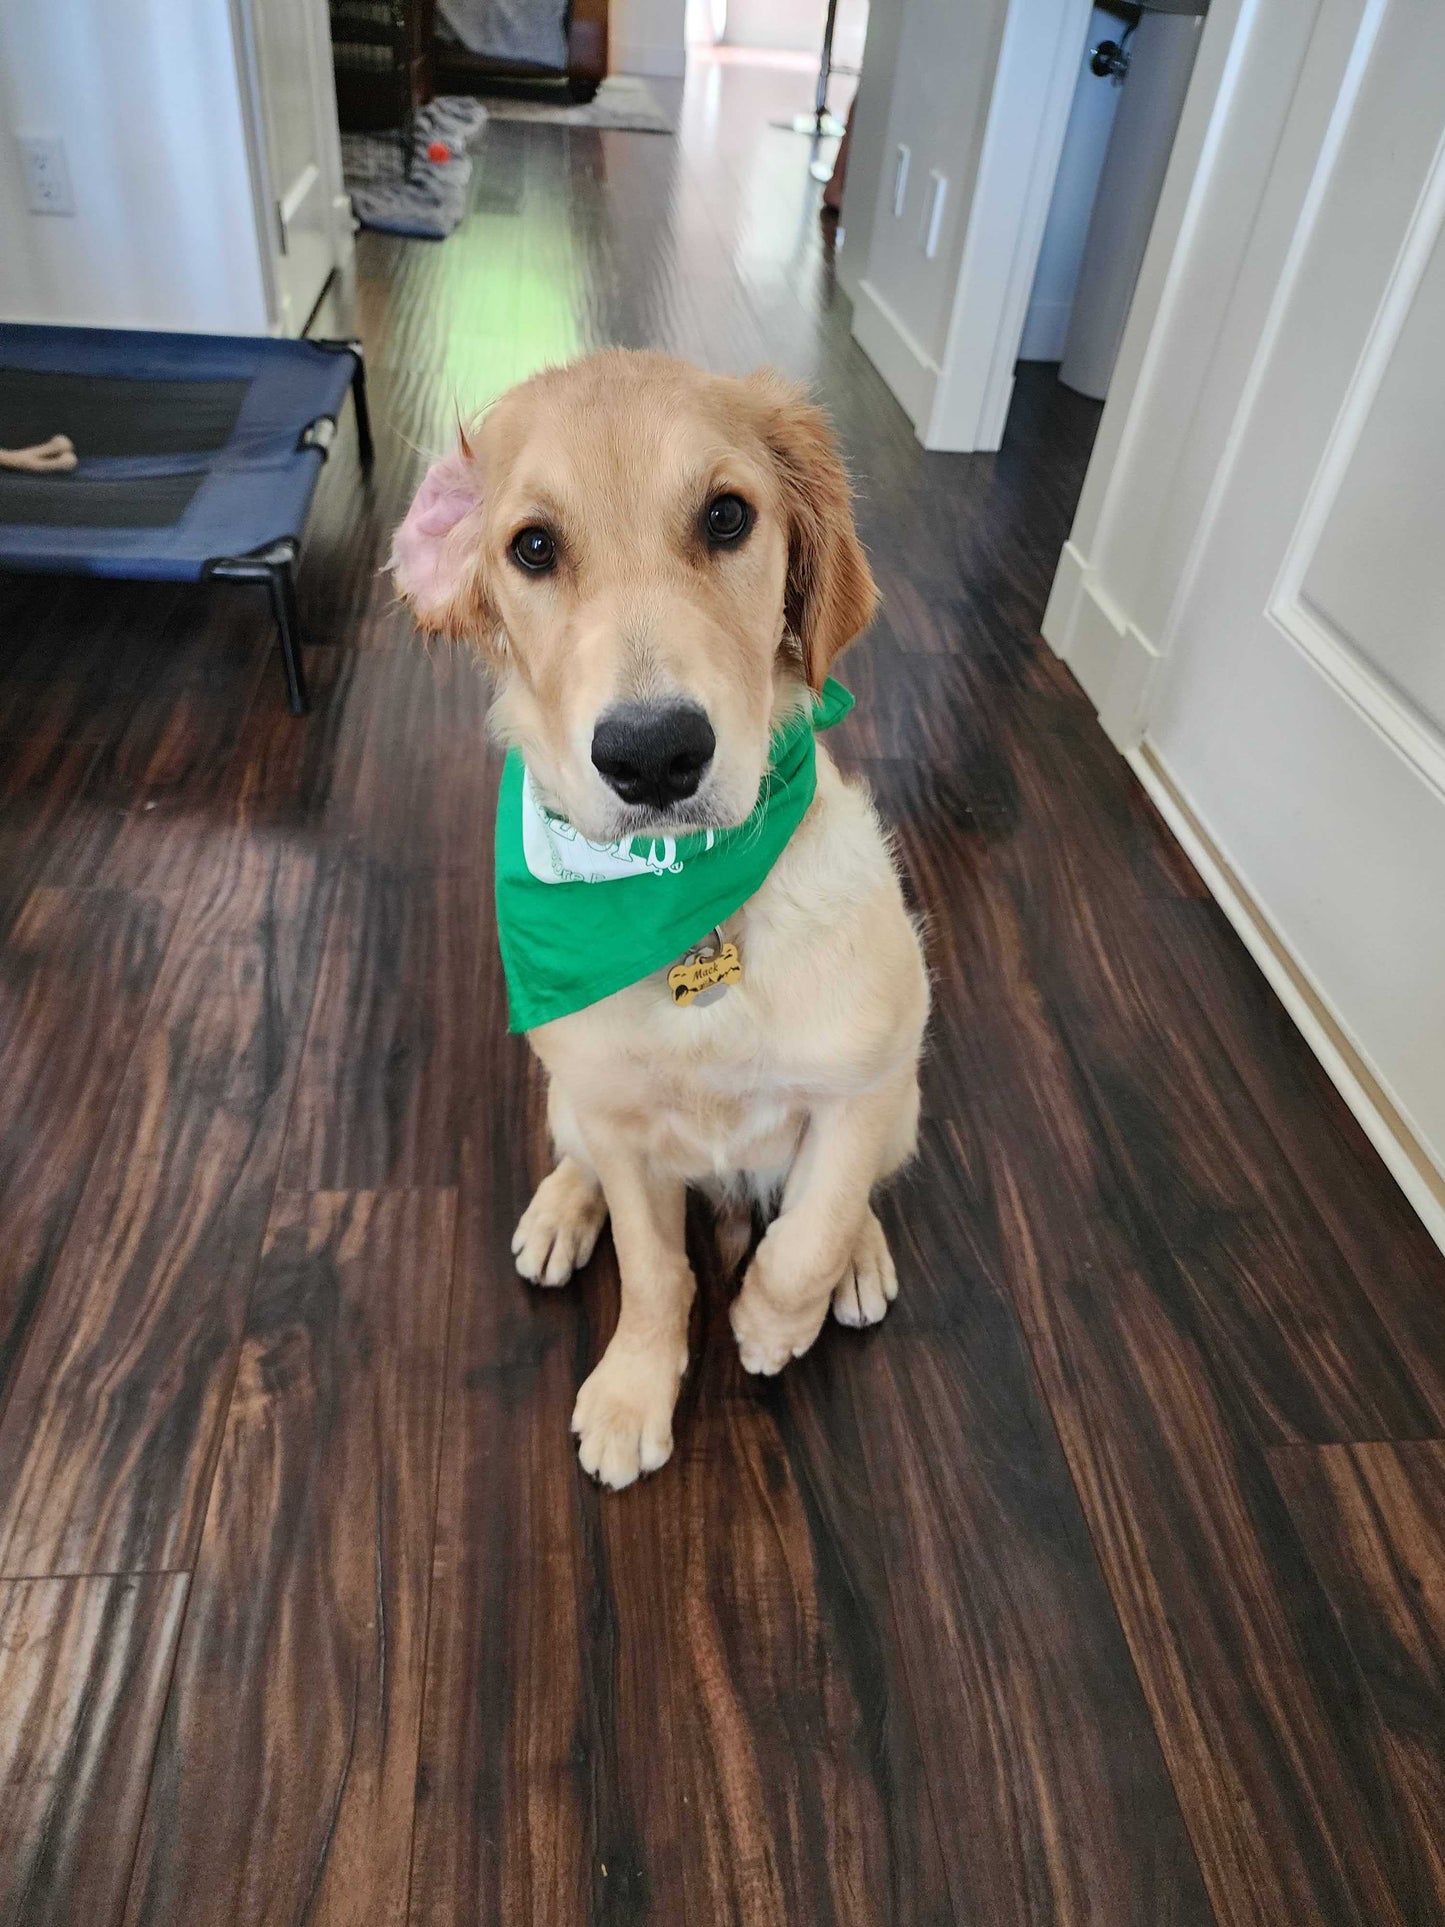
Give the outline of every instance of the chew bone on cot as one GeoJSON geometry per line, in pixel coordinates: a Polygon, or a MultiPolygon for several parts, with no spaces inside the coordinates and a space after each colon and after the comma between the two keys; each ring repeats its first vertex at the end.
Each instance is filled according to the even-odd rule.
{"type": "Polygon", "coordinates": [[[45,442],[20,449],[0,449],[0,467],[17,472],[40,473],[68,472],[77,466],[77,458],[73,444],[68,436],[58,433],[45,442]]]}

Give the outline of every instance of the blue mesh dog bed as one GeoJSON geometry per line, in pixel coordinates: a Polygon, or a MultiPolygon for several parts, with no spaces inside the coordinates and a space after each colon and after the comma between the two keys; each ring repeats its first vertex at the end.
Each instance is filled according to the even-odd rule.
{"type": "Polygon", "coordinates": [[[29,474],[0,469],[0,568],[171,580],[219,579],[255,583],[269,590],[293,713],[304,713],[308,703],[300,655],[294,577],[302,530],[348,387],[354,396],[361,461],[369,465],[372,453],[360,344],[26,326],[0,323],[0,448],[26,448],[61,433],[72,439],[77,460],[70,472],[29,474]]]}

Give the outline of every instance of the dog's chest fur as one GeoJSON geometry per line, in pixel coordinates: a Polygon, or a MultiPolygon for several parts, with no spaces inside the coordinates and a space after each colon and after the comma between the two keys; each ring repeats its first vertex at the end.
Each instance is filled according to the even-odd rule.
{"type": "Polygon", "coordinates": [[[788,1167],[810,1110],[827,1100],[854,1096],[891,1075],[914,1051],[927,991],[917,939],[906,916],[890,856],[865,791],[845,783],[820,750],[818,797],[764,886],[727,930],[742,950],[744,981],[711,1006],[676,1008],[660,975],[532,1034],[532,1042],[558,1084],[587,1114],[607,1113],[660,1163],[694,1179],[788,1167]]]}

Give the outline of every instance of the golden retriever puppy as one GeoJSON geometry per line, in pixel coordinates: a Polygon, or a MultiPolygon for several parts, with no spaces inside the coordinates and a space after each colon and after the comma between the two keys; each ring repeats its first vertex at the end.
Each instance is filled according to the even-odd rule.
{"type": "MultiPolygon", "coordinates": [[[[853,525],[847,480],[824,416],[779,377],[723,378],[653,354],[608,351],[536,377],[506,394],[428,475],[394,541],[394,576],[423,628],[473,640],[495,677],[494,730],[519,758],[529,818],[602,862],[699,843],[759,821],[778,732],[807,714],[834,658],[870,620],[877,594],[853,525]]],[[[870,1193],[912,1153],[918,1109],[917,1066],[929,1000],[925,967],[883,833],[863,785],[843,779],[820,742],[813,798],[775,860],[715,939],[735,946],[742,976],[719,995],[678,1004],[665,967],[527,1031],[549,1077],[549,1120],[559,1160],[523,1214],[513,1243],[519,1273],[536,1284],[559,1286],[586,1260],[610,1215],[622,1282],[618,1328],[577,1398],[573,1421],[585,1470],[617,1489],[668,1460],[695,1285],[684,1246],[684,1191],[690,1183],[713,1193],[725,1254],[736,1265],[748,1247],[754,1204],[772,1213],[730,1314],[743,1366],[769,1375],[812,1346],[829,1308],[847,1326],[878,1322],[897,1291],[895,1269],[870,1193]]],[[[566,898],[581,911],[607,902],[605,879],[566,898]]],[[[530,996],[508,963],[514,1014],[530,996]]]]}

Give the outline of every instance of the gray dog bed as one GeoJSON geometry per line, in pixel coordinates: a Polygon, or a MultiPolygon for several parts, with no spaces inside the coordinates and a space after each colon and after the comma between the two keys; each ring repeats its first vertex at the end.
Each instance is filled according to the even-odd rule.
{"type": "Polygon", "coordinates": [[[443,239],[453,231],[466,212],[472,169],[468,153],[486,122],[487,110],[476,100],[462,96],[440,96],[418,112],[413,129],[411,173],[406,170],[398,133],[345,134],[342,140],[343,168],[355,215],[364,227],[415,238],[443,239]],[[443,163],[427,159],[427,148],[436,141],[446,142],[454,157],[443,163]]]}

